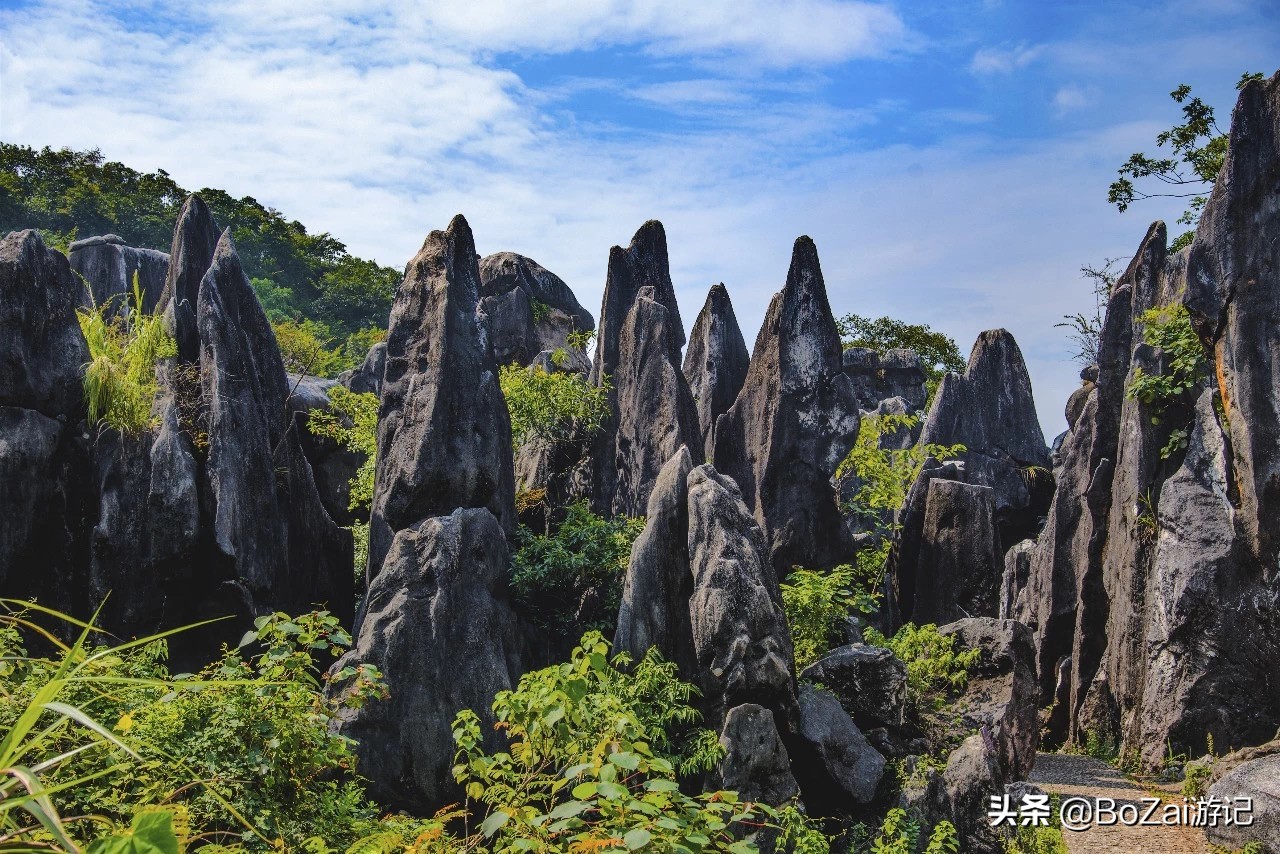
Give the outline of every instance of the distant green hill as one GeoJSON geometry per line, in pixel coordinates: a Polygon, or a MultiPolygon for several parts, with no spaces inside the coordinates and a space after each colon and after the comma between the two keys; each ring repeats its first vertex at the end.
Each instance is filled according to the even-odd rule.
{"type": "MultiPolygon", "coordinates": [[[[248,196],[237,199],[221,189],[204,188],[198,191],[220,225],[231,229],[240,258],[274,324],[291,370],[310,365],[313,373],[330,374],[356,363],[385,328],[394,292],[402,271],[352,256],[340,241],[327,234],[309,234],[305,226],[248,196]],[[319,361],[306,355],[307,348],[323,343],[327,352],[319,361]]],[[[24,228],[39,228],[47,243],[65,251],[72,240],[115,232],[132,245],[169,251],[176,216],[187,194],[163,169],[147,174],[106,158],[98,151],[40,149],[0,142],[0,234],[24,228]]]]}

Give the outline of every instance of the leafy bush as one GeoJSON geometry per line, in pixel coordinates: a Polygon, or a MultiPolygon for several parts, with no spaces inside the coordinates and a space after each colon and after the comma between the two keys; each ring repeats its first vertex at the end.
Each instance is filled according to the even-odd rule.
{"type": "Polygon", "coordinates": [[[872,854],[956,854],[960,850],[956,828],[949,821],[941,821],[936,825],[922,850],[920,846],[921,829],[919,823],[909,817],[905,810],[895,807],[886,814],[878,834],[869,847],[872,854]]]}
{"type": "Polygon", "coordinates": [[[784,609],[791,632],[797,671],[818,660],[838,644],[843,623],[853,613],[874,613],[878,605],[878,597],[874,587],[874,577],[868,578],[856,566],[842,565],[826,572],[803,569],[793,570],[786,583],[780,584],[784,609]]]}
{"type": "Polygon", "coordinates": [[[907,623],[890,639],[874,629],[867,629],[864,634],[869,644],[888,648],[907,665],[908,708],[926,712],[940,710],[967,686],[969,673],[978,663],[982,652],[978,649],[956,650],[957,639],[955,635],[943,636],[933,624],[919,626],[907,623]]]}
{"type": "Polygon", "coordinates": [[[599,387],[593,385],[585,378],[575,373],[548,372],[539,367],[529,369],[514,364],[501,367],[499,380],[511,419],[513,447],[518,447],[527,441],[534,439],[550,442],[563,442],[585,437],[599,430],[609,413],[608,402],[609,383],[607,377],[599,387]]]}
{"type": "Polygon", "coordinates": [[[352,478],[349,505],[350,510],[368,510],[372,503],[375,475],[376,436],[379,402],[377,394],[353,392],[344,386],[336,385],[327,392],[333,411],[314,410],[308,416],[308,427],[313,433],[330,438],[352,451],[364,455],[365,460],[352,478]]]}
{"type": "Polygon", "coordinates": [[[133,279],[133,300],[117,312],[114,300],[77,310],[78,321],[89,350],[90,362],[85,366],[84,393],[90,424],[102,423],[124,434],[136,434],[148,430],[154,423],[151,411],[159,390],[155,365],[161,358],[176,356],[176,342],[165,330],[161,316],[145,313],[137,273],[133,279]]]}
{"type": "Polygon", "coordinates": [[[590,593],[599,597],[598,614],[615,616],[620,604],[622,584],[632,544],[643,528],[644,520],[621,517],[606,519],[592,514],[584,501],[567,506],[565,519],[552,534],[537,536],[522,526],[518,535],[519,547],[513,557],[512,581],[517,603],[542,626],[560,632],[568,631],[573,625],[584,596],[590,593]]]}
{"type": "MultiPolygon", "coordinates": [[[[1146,310],[1142,315],[1144,343],[1162,350],[1166,367],[1158,374],[1147,373],[1141,367],[1135,368],[1126,390],[1127,396],[1149,406],[1151,424],[1158,425],[1178,408],[1184,414],[1207,379],[1207,364],[1202,345],[1192,326],[1188,309],[1179,303],[1146,310]]],[[[1160,453],[1162,458],[1167,458],[1187,445],[1189,423],[1184,423],[1181,428],[1175,428],[1160,453]]]]}
{"type": "Polygon", "coordinates": [[[287,372],[322,377],[332,377],[344,369],[341,353],[331,348],[333,337],[329,329],[322,323],[310,319],[301,321],[287,320],[274,323],[272,328],[287,372]]]}

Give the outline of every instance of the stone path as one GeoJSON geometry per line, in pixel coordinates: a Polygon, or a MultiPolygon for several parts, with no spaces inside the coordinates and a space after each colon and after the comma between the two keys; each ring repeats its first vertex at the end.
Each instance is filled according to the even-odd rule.
{"type": "MultiPolygon", "coordinates": [[[[1063,797],[1112,798],[1118,806],[1124,803],[1137,804],[1142,811],[1141,799],[1158,793],[1145,790],[1111,766],[1093,757],[1040,753],[1029,781],[1046,791],[1063,797]]],[[[1094,826],[1082,831],[1071,831],[1064,828],[1064,837],[1070,854],[1099,854],[1103,852],[1139,852],[1143,854],[1204,854],[1209,850],[1202,830],[1189,827],[1126,827],[1118,825],[1112,826],[1094,826]]],[[[1162,794],[1167,803],[1182,804],[1182,797],[1173,791],[1162,794]]]]}

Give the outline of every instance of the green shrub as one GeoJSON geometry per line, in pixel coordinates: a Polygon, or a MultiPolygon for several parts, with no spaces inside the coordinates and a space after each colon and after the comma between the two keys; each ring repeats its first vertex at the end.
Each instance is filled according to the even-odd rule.
{"type": "Polygon", "coordinates": [[[948,821],[940,821],[934,828],[929,838],[922,848],[920,842],[921,826],[901,808],[894,807],[888,811],[875,838],[870,844],[869,851],[873,854],[957,854],[959,850],[959,840],[955,826],[948,821]]]}
{"type": "MultiPolygon", "coordinates": [[[[1069,854],[1060,826],[1025,826],[1019,825],[1014,830],[1013,836],[1004,841],[1004,854],[1069,854]]],[[[1052,813],[1057,814],[1056,808],[1052,813]]]]}
{"type": "Polygon", "coordinates": [[[874,583],[874,576],[868,579],[859,567],[842,565],[827,572],[799,569],[793,571],[786,582],[780,585],[784,609],[791,632],[797,671],[818,660],[839,643],[840,631],[846,619],[853,613],[873,613],[878,606],[878,594],[868,583],[874,583]]]}
{"type": "Polygon", "coordinates": [[[608,402],[609,383],[607,377],[599,388],[577,373],[548,372],[539,367],[529,369],[513,364],[500,368],[499,382],[511,417],[513,447],[518,447],[528,441],[563,442],[586,437],[600,429],[609,413],[608,402]]]}
{"type": "Polygon", "coordinates": [[[162,317],[142,311],[143,300],[136,271],[133,278],[132,302],[122,307],[113,306],[114,300],[77,310],[79,325],[88,347],[91,361],[85,366],[84,391],[89,423],[104,424],[124,434],[138,434],[153,427],[152,408],[159,391],[155,365],[161,358],[176,356],[176,345],[173,338],[164,330],[162,317]]]}
{"type": "Polygon", "coordinates": [[[565,520],[549,535],[536,535],[522,526],[518,534],[519,547],[513,557],[512,583],[518,605],[533,617],[540,626],[562,633],[574,630],[574,620],[583,596],[592,590],[600,599],[599,613],[616,616],[620,604],[622,584],[632,544],[644,527],[643,520],[624,517],[606,519],[591,513],[584,501],[567,506],[565,520]]]}
{"type": "Polygon", "coordinates": [[[355,393],[344,386],[337,385],[327,391],[332,411],[313,410],[308,417],[308,427],[313,433],[331,438],[351,451],[364,455],[364,461],[351,480],[350,487],[349,509],[367,511],[371,505],[374,487],[379,399],[375,393],[355,393]]]}
{"type": "MultiPolygon", "coordinates": [[[[1192,403],[1207,379],[1207,363],[1202,345],[1192,326],[1189,311],[1180,302],[1150,309],[1141,314],[1144,343],[1162,350],[1166,367],[1158,374],[1147,373],[1141,367],[1135,368],[1126,389],[1127,396],[1149,406],[1151,424],[1158,425],[1180,408],[1184,412],[1192,403]]],[[[1189,421],[1172,430],[1168,441],[1161,451],[1161,458],[1167,458],[1187,446],[1189,421]]]]}
{"type": "Polygon", "coordinates": [[[888,648],[907,665],[908,709],[913,707],[921,711],[936,711],[944,707],[967,686],[970,671],[978,664],[982,653],[979,649],[957,650],[957,636],[940,634],[936,625],[930,624],[919,626],[907,623],[890,639],[874,629],[869,629],[864,633],[869,644],[888,648]]]}
{"type": "Polygon", "coordinates": [[[273,331],[287,372],[325,378],[334,376],[344,368],[342,354],[331,347],[334,338],[328,327],[317,321],[308,319],[303,321],[286,320],[273,323],[273,331]]]}

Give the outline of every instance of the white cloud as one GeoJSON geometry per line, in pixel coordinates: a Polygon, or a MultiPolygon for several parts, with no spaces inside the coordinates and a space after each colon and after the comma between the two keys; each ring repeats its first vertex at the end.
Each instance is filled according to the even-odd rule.
{"type": "Polygon", "coordinates": [[[1055,92],[1052,102],[1058,116],[1093,105],[1095,99],[1094,94],[1084,88],[1077,85],[1068,85],[1060,88],[1055,92]]]}
{"type": "Polygon", "coordinates": [[[970,70],[977,74],[988,74],[1007,73],[1024,68],[1040,56],[1044,51],[1044,45],[1028,46],[1024,44],[1020,45],[982,48],[976,51],[970,63],[970,70]]]}

